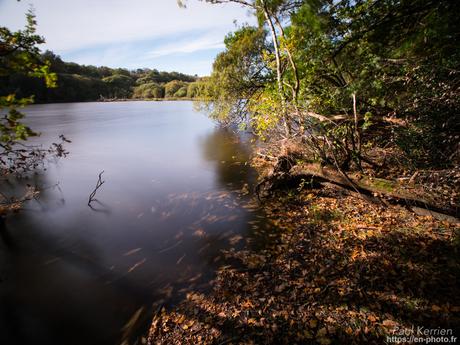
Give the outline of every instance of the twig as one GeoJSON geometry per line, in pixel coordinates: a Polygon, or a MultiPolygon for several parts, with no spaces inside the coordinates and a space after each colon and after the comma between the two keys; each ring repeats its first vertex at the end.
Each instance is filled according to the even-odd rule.
{"type": "Polygon", "coordinates": [[[98,180],[94,189],[90,195],[89,198],[88,202],[88,206],[92,207],[91,206],[91,203],[97,199],[94,199],[94,198],[98,189],[106,182],[104,181],[102,181],[102,175],[104,172],[103,170],[98,176],[98,180]]]}

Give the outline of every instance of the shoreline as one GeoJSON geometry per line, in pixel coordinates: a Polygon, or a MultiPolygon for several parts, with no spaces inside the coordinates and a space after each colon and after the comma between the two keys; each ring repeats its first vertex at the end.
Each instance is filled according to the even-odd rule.
{"type": "Polygon", "coordinates": [[[189,293],[185,299],[173,308],[160,310],[154,317],[149,334],[149,344],[272,344],[381,344],[395,334],[395,330],[410,330],[413,325],[428,328],[458,329],[460,322],[460,288],[456,282],[460,277],[460,266],[456,258],[460,250],[460,227],[456,224],[436,220],[429,216],[421,217],[400,206],[383,207],[366,202],[339,189],[325,187],[321,189],[281,190],[262,205],[273,230],[264,235],[270,239],[262,249],[256,249],[253,239],[247,238],[246,248],[240,250],[230,249],[224,253],[230,261],[237,261],[238,265],[229,264],[218,270],[210,293],[189,293]]]}
{"type": "Polygon", "coordinates": [[[207,99],[197,98],[189,98],[183,97],[185,98],[158,98],[140,99],[136,98],[136,99],[127,98],[98,100],[82,100],[68,101],[56,102],[58,101],[50,102],[36,102],[29,105],[55,104],[78,103],[105,103],[128,102],[158,102],[181,101],[204,101],[207,99]]]}

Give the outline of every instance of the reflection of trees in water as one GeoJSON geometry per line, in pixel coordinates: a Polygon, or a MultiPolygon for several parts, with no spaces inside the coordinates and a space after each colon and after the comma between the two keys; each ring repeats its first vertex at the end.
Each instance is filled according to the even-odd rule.
{"type": "Polygon", "coordinates": [[[201,141],[203,156],[207,161],[215,162],[217,181],[224,187],[232,186],[240,189],[245,183],[250,183],[254,178],[254,173],[246,163],[248,161],[250,153],[250,146],[242,140],[241,136],[226,128],[217,128],[210,134],[201,141]]]}
{"type": "MultiPolygon", "coordinates": [[[[218,181],[224,188],[232,190],[236,189],[240,189],[247,183],[250,187],[256,181],[256,173],[250,166],[245,164],[249,159],[251,148],[248,138],[233,132],[229,129],[223,128],[218,128],[209,135],[202,141],[203,153],[204,158],[215,163],[218,181]]],[[[253,251],[257,251],[265,247],[276,240],[278,236],[277,226],[271,222],[260,208],[252,192],[245,196],[241,195],[237,198],[237,202],[239,210],[245,210],[239,217],[238,232],[244,234],[247,243],[253,251]]],[[[232,234],[228,239],[227,247],[233,247],[232,239],[235,239],[238,234],[232,234]]],[[[233,215],[236,211],[230,211],[233,215]]]]}

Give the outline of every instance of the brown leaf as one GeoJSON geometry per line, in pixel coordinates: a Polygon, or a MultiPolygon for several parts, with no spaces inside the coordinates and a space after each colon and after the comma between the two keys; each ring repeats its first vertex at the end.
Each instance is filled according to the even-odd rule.
{"type": "Polygon", "coordinates": [[[387,328],[393,328],[398,325],[397,324],[395,321],[388,319],[387,319],[382,322],[382,325],[387,328]]]}
{"type": "Polygon", "coordinates": [[[309,324],[310,328],[316,328],[318,322],[316,321],[318,320],[313,319],[309,321],[309,324]]]}

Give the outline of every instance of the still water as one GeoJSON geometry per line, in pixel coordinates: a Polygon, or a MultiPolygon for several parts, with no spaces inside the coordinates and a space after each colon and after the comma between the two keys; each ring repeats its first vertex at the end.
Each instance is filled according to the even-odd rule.
{"type": "MultiPolygon", "coordinates": [[[[7,220],[0,238],[0,344],[119,344],[128,339],[131,343],[146,332],[152,313],[158,306],[174,303],[189,289],[206,289],[215,269],[222,264],[219,250],[240,245],[263,218],[246,192],[248,183],[254,180],[254,173],[245,163],[248,158],[249,146],[244,139],[230,131],[220,129],[203,114],[194,111],[191,102],[119,102],[113,103],[82,103],[35,105],[26,109],[28,125],[42,133],[38,141],[49,145],[62,133],[73,142],[65,145],[70,154],[67,158],[48,162],[46,170],[20,182],[40,186],[42,191],[38,199],[27,202],[23,211],[7,220]],[[86,203],[101,171],[105,182],[98,191],[91,209],[86,203]]],[[[10,193],[18,192],[16,183],[2,182],[2,191],[10,193]]]]}

